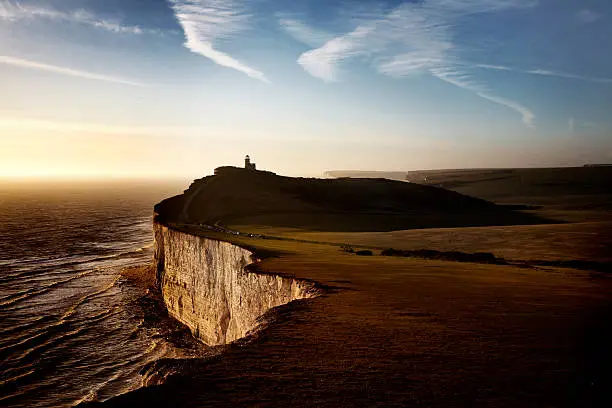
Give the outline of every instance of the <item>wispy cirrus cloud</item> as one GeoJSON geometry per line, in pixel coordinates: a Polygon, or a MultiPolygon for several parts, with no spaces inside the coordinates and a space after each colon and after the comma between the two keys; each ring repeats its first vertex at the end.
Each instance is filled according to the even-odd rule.
{"type": "Polygon", "coordinates": [[[315,29],[294,18],[281,17],[279,21],[280,26],[290,35],[297,40],[307,45],[314,47],[319,47],[326,43],[329,40],[335,36],[322,30],[315,29]]]}
{"type": "Polygon", "coordinates": [[[9,65],[24,68],[55,73],[58,74],[87,79],[107,82],[140,87],[147,86],[144,84],[139,82],[124,78],[75,69],[28,60],[9,56],[4,56],[0,55],[0,64],[9,65]]]}
{"type": "Polygon", "coordinates": [[[596,12],[589,9],[582,9],[576,15],[579,22],[585,24],[589,24],[594,22],[602,18],[602,15],[596,12]]]}
{"type": "Polygon", "coordinates": [[[341,63],[352,58],[358,58],[372,64],[379,73],[393,77],[405,77],[427,73],[456,86],[473,92],[480,97],[494,103],[507,107],[521,114],[524,123],[533,128],[535,117],[534,113],[519,103],[496,95],[476,80],[469,66],[462,59],[462,44],[456,43],[454,30],[461,20],[476,14],[500,12],[507,10],[533,7],[537,2],[533,0],[426,0],[418,3],[404,3],[387,12],[383,12],[358,26],[353,31],[331,39],[321,46],[303,53],[297,62],[310,74],[325,81],[334,81],[338,79],[341,63]]]}
{"type": "Polygon", "coordinates": [[[262,82],[269,82],[265,75],[260,71],[215,48],[215,43],[224,40],[230,39],[238,33],[248,27],[248,21],[250,17],[246,10],[246,5],[238,0],[168,0],[177,20],[183,29],[186,40],[184,46],[192,52],[208,58],[218,65],[236,70],[262,82]]]}
{"type": "MultiPolygon", "coordinates": [[[[313,66],[326,63],[334,66],[325,71],[332,72],[338,63],[349,57],[376,57],[373,64],[383,73],[388,73],[396,76],[428,66],[435,67],[447,62],[456,65],[460,61],[459,56],[462,47],[454,41],[453,30],[460,19],[476,14],[498,12],[510,9],[531,7],[536,3],[532,0],[426,0],[422,3],[406,2],[387,12],[383,12],[360,25],[351,32],[331,39],[321,47],[307,52],[302,55],[299,62],[307,71],[313,66]]],[[[320,77],[325,80],[332,80],[328,77],[320,77]]]]}
{"type": "Polygon", "coordinates": [[[362,41],[368,37],[373,30],[373,26],[360,26],[353,31],[345,35],[334,38],[328,41],[320,47],[306,52],[299,57],[298,62],[308,73],[325,81],[336,81],[338,78],[339,64],[348,58],[367,55],[367,50],[363,48],[362,41]]]}
{"type": "Polygon", "coordinates": [[[436,77],[444,81],[466,90],[473,92],[480,97],[489,101],[506,107],[515,111],[521,115],[523,123],[530,128],[535,128],[535,115],[531,110],[520,103],[506,98],[501,97],[496,95],[484,85],[473,80],[472,77],[462,71],[456,71],[452,68],[447,68],[439,67],[437,68],[430,68],[430,73],[436,77]]]}
{"type": "Polygon", "coordinates": [[[70,11],[60,11],[48,6],[33,5],[25,4],[20,2],[5,0],[0,0],[0,20],[2,20],[16,23],[30,20],[43,19],[53,21],[74,23],[94,27],[115,33],[132,34],[136,35],[147,34],[151,34],[160,35],[165,33],[161,30],[157,29],[144,28],[136,25],[131,25],[123,24],[120,20],[103,18],[95,15],[87,10],[81,9],[70,11]]]}
{"type": "Polygon", "coordinates": [[[601,83],[607,83],[612,84],[612,78],[607,78],[586,76],[562,72],[543,69],[521,69],[505,66],[482,64],[471,64],[471,67],[491,70],[504,71],[533,75],[554,77],[566,79],[571,79],[590,82],[601,83]]]}

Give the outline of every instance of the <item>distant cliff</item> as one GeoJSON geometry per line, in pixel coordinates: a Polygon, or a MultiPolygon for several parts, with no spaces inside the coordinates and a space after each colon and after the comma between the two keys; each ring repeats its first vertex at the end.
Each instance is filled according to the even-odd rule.
{"type": "Polygon", "coordinates": [[[406,181],[406,171],[369,171],[347,170],[334,170],[332,171],[327,171],[324,173],[324,177],[335,178],[383,178],[391,180],[406,181]]]}
{"type": "Polygon", "coordinates": [[[270,309],[298,299],[310,298],[317,295],[317,288],[310,282],[273,275],[264,275],[247,271],[245,267],[252,262],[252,253],[238,246],[225,242],[196,236],[173,230],[158,222],[154,222],[155,242],[155,261],[157,272],[157,280],[169,314],[189,327],[194,336],[211,346],[229,343],[245,336],[258,325],[258,318],[270,309]]]}

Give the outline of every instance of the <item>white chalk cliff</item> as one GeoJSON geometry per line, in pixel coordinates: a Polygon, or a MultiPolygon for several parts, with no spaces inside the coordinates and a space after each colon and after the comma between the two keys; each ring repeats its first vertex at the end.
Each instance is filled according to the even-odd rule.
{"type": "Polygon", "coordinates": [[[315,297],[319,292],[311,282],[274,275],[261,274],[248,271],[245,267],[252,262],[253,254],[249,251],[230,243],[197,236],[174,230],[156,221],[154,225],[155,245],[155,262],[157,269],[157,279],[166,308],[171,316],[188,326],[195,337],[212,346],[230,343],[245,336],[258,325],[258,318],[270,309],[290,302],[294,300],[315,297]]]}

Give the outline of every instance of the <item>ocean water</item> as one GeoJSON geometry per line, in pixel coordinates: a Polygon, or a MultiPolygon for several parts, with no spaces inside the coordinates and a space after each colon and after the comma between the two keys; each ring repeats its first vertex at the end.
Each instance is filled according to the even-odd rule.
{"type": "Polygon", "coordinates": [[[181,192],[186,184],[165,182],[11,183],[0,183],[0,406],[58,407],[71,406],[85,400],[104,400],[137,388],[141,385],[140,371],[144,365],[166,355],[168,346],[150,327],[146,327],[135,303],[146,291],[126,281],[119,273],[123,267],[148,263],[152,255],[152,213],[154,204],[164,198],[181,192]]]}

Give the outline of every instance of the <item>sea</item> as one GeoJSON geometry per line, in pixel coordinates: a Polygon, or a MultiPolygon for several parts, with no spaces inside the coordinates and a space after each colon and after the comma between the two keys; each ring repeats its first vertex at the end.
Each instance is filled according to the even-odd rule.
{"type": "Polygon", "coordinates": [[[17,182],[0,182],[0,407],[68,407],[87,401],[102,401],[138,388],[142,385],[141,371],[144,366],[167,355],[171,346],[151,327],[143,324],[143,317],[137,301],[144,296],[147,289],[132,283],[121,275],[122,268],[150,263],[152,255],[152,225],[153,205],[166,197],[181,193],[187,184],[181,181],[163,182],[141,181],[17,182]]]}

